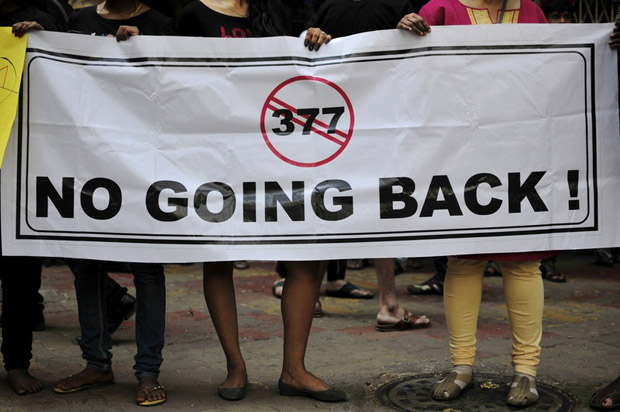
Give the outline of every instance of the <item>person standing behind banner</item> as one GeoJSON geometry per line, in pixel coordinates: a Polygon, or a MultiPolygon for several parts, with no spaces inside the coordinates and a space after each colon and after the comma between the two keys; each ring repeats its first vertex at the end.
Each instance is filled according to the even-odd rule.
{"type": "MultiPolygon", "coordinates": [[[[506,402],[511,406],[527,406],[536,402],[539,396],[536,390],[535,380],[541,347],[544,295],[543,284],[539,268],[541,259],[553,256],[553,252],[520,253],[449,257],[444,292],[444,305],[450,340],[450,348],[453,367],[449,374],[434,385],[431,396],[437,400],[449,400],[457,398],[463,390],[473,383],[473,367],[476,350],[476,328],[481,299],[483,274],[487,261],[494,260],[500,265],[503,276],[505,300],[511,323],[513,338],[512,361],[514,368],[514,374],[506,402]]],[[[446,25],[498,24],[521,23],[547,23],[546,19],[541,9],[532,0],[432,0],[420,9],[420,15],[411,14],[404,16],[398,24],[398,28],[425,35],[421,28],[425,20],[431,26],[446,25]]]]}
{"type": "MultiPolygon", "coordinates": [[[[70,266],[75,278],[75,284],[81,333],[80,345],[83,357],[87,362],[86,367],[78,373],[58,381],[54,389],[57,394],[68,394],[97,386],[114,384],[114,374],[111,367],[111,352],[112,342],[107,323],[107,289],[109,284],[105,262],[85,259],[70,260],[70,266]]],[[[130,263],[137,294],[136,323],[136,335],[137,351],[134,368],[138,384],[136,402],[142,406],[153,406],[167,401],[164,387],[157,381],[162,358],[165,322],[165,283],[163,265],[150,263],[130,263]]],[[[106,0],[98,5],[81,9],[72,15],[69,22],[69,29],[73,32],[103,36],[115,36],[118,41],[126,40],[135,35],[166,35],[175,33],[176,24],[174,20],[151,8],[139,0],[106,0]]],[[[36,28],[30,22],[25,22],[17,29],[25,32],[36,28]]]]}
{"type": "MultiPolygon", "coordinates": [[[[393,29],[403,15],[415,11],[409,0],[326,0],[319,8],[317,13],[310,21],[311,25],[321,27],[336,38],[376,30],[393,29]]],[[[425,315],[417,316],[400,306],[397,298],[395,280],[395,261],[391,258],[374,259],[379,289],[379,310],[376,316],[375,329],[381,332],[412,330],[429,327],[431,322],[425,315]]]]}
{"type": "MultiPolygon", "coordinates": [[[[320,285],[319,261],[285,262],[288,272],[287,285],[282,295],[282,312],[284,327],[284,361],[278,388],[281,395],[304,396],[327,402],[341,401],[346,399],[345,393],[330,386],[306,370],[304,363],[305,353],[320,285]]],[[[259,37],[287,35],[290,31],[286,10],[279,0],[201,0],[192,2],[182,10],[178,20],[180,34],[187,36],[204,37],[259,37]]],[[[219,396],[228,400],[239,400],[245,396],[248,384],[246,367],[239,345],[237,316],[233,278],[233,262],[209,262],[204,264],[204,292],[208,308],[227,360],[227,377],[218,389],[219,396]]],[[[331,38],[319,29],[310,28],[304,42],[310,50],[317,50],[331,38]]]]}
{"type": "MultiPolygon", "coordinates": [[[[9,385],[17,395],[23,395],[37,393],[43,388],[43,384],[29,373],[30,362],[32,358],[33,322],[36,318],[42,319],[42,296],[38,293],[41,283],[42,259],[38,257],[18,256],[6,256],[0,255],[0,276],[2,287],[2,342],[1,351],[9,385]]],[[[39,28],[54,31],[65,31],[63,27],[50,15],[36,8],[28,0],[0,0],[0,26],[10,26],[23,21],[35,22],[39,28]]]]}
{"type": "MultiPolygon", "coordinates": [[[[590,408],[600,411],[611,411],[620,410],[620,375],[615,380],[608,384],[603,388],[594,393],[589,404],[590,408]]],[[[612,49],[620,51],[620,6],[617,12],[615,24],[612,32],[610,36],[609,44],[612,49]]],[[[618,75],[620,76],[620,59],[619,61],[618,75]]]]}

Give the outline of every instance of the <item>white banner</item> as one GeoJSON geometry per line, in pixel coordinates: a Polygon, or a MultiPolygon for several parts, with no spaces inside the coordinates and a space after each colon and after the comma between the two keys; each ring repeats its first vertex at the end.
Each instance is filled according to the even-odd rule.
{"type": "Polygon", "coordinates": [[[368,33],[334,40],[317,52],[308,52],[297,38],[228,39],[137,37],[118,44],[115,39],[55,33],[37,33],[29,39],[21,106],[2,169],[2,245],[4,254],[100,258],[111,260],[168,262],[255,259],[312,259],[441,255],[552,250],[619,246],[620,164],[616,55],[607,44],[613,25],[507,25],[437,27],[425,38],[394,30],[368,33]]]}

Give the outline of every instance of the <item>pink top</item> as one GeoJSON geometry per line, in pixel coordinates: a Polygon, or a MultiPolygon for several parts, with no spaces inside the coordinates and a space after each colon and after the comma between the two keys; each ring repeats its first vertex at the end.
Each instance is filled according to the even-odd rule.
{"type": "MultiPolygon", "coordinates": [[[[442,25],[464,25],[493,24],[493,20],[497,22],[500,12],[491,20],[490,14],[488,8],[475,8],[463,5],[459,0],[432,0],[424,6],[423,6],[419,13],[431,26],[442,25]]],[[[505,10],[502,24],[529,23],[547,23],[547,19],[542,11],[535,3],[530,0],[521,0],[521,6],[517,9],[509,9],[505,10]]],[[[511,253],[458,256],[467,259],[520,261],[529,260],[538,260],[548,258],[557,254],[557,252],[544,251],[544,252],[511,253]]]]}
{"type": "MultiPolygon", "coordinates": [[[[432,0],[424,6],[423,6],[419,13],[431,26],[438,25],[464,25],[491,24],[498,19],[500,13],[491,20],[488,8],[475,8],[463,5],[459,0],[432,0]]],[[[521,6],[517,9],[506,9],[503,19],[503,24],[525,23],[547,23],[547,19],[541,9],[532,0],[521,0],[521,6]]]]}

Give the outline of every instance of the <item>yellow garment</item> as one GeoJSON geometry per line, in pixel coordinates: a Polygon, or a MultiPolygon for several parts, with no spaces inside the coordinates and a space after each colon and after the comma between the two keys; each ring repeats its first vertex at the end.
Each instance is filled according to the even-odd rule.
{"type": "MultiPolygon", "coordinates": [[[[515,262],[509,261],[498,261],[503,276],[505,300],[511,322],[513,336],[512,361],[515,371],[533,376],[535,376],[541,350],[540,345],[542,334],[542,321],[544,301],[544,293],[542,277],[539,268],[540,260],[515,262]]],[[[446,318],[450,336],[450,348],[453,365],[473,365],[476,351],[476,329],[482,293],[483,272],[487,262],[482,260],[455,258],[448,258],[448,268],[444,288],[444,303],[446,318]]]]}
{"type": "Polygon", "coordinates": [[[0,164],[1,164],[4,153],[15,118],[18,102],[19,92],[25,56],[27,40],[27,35],[20,38],[15,37],[12,33],[12,27],[0,27],[0,164]]]}

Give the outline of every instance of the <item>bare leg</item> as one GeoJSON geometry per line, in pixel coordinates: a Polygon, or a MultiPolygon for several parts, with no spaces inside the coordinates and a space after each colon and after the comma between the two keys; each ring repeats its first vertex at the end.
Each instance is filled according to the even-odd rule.
{"type": "Polygon", "coordinates": [[[244,387],[247,383],[247,372],[245,363],[241,353],[239,344],[237,315],[235,293],[233,279],[233,262],[209,262],[203,264],[203,282],[205,299],[209,310],[210,315],[226,357],[227,363],[227,376],[225,381],[221,384],[220,388],[244,387]]]}
{"type": "MultiPolygon", "coordinates": [[[[394,276],[395,267],[394,258],[382,258],[380,259],[374,259],[379,290],[379,299],[380,307],[376,319],[378,323],[396,323],[408,315],[407,310],[399,306],[396,292],[395,275],[394,276]]],[[[416,323],[424,324],[428,323],[426,316],[422,316],[418,317],[414,315],[409,314],[412,321],[416,323]]]]}
{"type": "Polygon", "coordinates": [[[381,259],[375,259],[375,265],[379,290],[379,300],[380,306],[376,320],[382,322],[397,322],[405,316],[405,309],[399,307],[398,300],[396,294],[396,289],[394,272],[395,268],[394,259],[390,258],[383,258],[381,259]]]}
{"type": "Polygon", "coordinates": [[[304,362],[306,349],[313,317],[313,310],[318,297],[322,274],[319,269],[320,261],[307,261],[305,262],[286,262],[288,272],[286,286],[283,291],[281,307],[284,326],[284,353],[283,368],[280,380],[286,384],[291,385],[298,389],[310,391],[322,391],[330,389],[330,386],[306,370],[304,362]]]}

